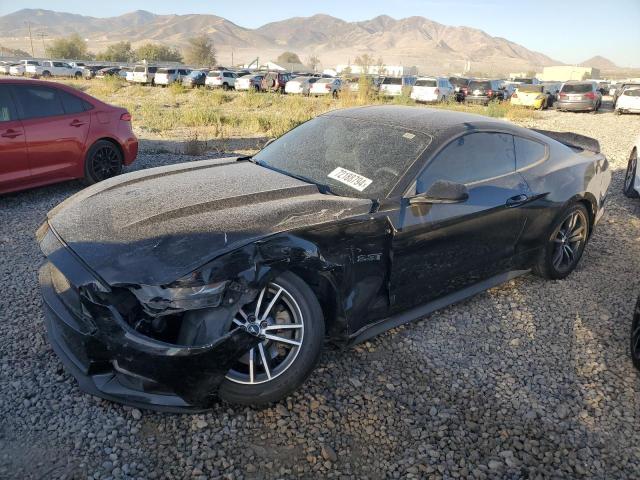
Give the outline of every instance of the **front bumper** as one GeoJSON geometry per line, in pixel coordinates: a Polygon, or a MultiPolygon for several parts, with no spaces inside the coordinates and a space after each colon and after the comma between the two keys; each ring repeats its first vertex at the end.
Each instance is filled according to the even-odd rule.
{"type": "Polygon", "coordinates": [[[40,269],[39,276],[43,299],[46,326],[50,343],[66,368],[77,380],[81,389],[101,398],[139,407],[167,411],[199,411],[210,407],[217,399],[217,391],[226,374],[237,358],[256,345],[260,340],[241,329],[237,329],[210,344],[199,346],[176,345],[162,342],[141,334],[129,326],[114,307],[98,305],[89,301],[83,290],[90,288],[92,274],[63,246],[48,258],[55,258],[56,266],[48,262],[40,269]],[[59,282],[55,288],[51,274],[63,275],[68,282],[69,290],[59,293],[59,282]],[[79,308],[71,308],[70,296],[74,298],[76,290],[79,308]]]}

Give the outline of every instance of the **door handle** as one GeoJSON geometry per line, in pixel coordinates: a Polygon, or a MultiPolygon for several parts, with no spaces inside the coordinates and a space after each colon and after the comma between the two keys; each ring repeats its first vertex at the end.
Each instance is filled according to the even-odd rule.
{"type": "Polygon", "coordinates": [[[4,132],[5,133],[0,134],[1,137],[10,138],[14,138],[22,135],[22,132],[11,129],[9,129],[4,132]]]}
{"type": "Polygon", "coordinates": [[[79,127],[87,123],[82,121],[75,119],[77,120],[73,120],[69,125],[75,127],[79,127]]]}
{"type": "Polygon", "coordinates": [[[521,195],[517,195],[510,198],[506,201],[506,206],[509,207],[515,207],[521,205],[526,202],[529,198],[528,196],[524,194],[519,194],[521,195]]]}

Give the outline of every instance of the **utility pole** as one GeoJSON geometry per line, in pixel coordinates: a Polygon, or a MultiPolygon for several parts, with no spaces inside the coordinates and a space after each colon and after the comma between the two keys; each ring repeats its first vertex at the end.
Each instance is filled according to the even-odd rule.
{"type": "Polygon", "coordinates": [[[234,65],[234,51],[232,47],[231,52],[231,66],[233,69],[234,65]]]}
{"type": "Polygon", "coordinates": [[[25,22],[27,24],[29,32],[30,43],[31,47],[32,57],[35,57],[33,42],[33,40],[31,30],[31,25],[29,21],[25,22]]]}
{"type": "Polygon", "coordinates": [[[44,38],[48,36],[46,33],[41,32],[36,35],[39,36],[41,38],[43,47],[44,57],[47,58],[47,54],[45,42],[44,38]]]}

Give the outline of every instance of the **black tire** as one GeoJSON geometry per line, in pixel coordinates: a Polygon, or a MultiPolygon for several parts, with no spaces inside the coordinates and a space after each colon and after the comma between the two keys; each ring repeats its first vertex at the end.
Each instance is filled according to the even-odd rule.
{"type": "Polygon", "coordinates": [[[273,282],[284,288],[296,302],[299,308],[304,326],[304,337],[296,355],[288,367],[280,374],[270,380],[255,384],[240,383],[232,380],[227,376],[221,385],[219,391],[219,396],[224,400],[231,403],[253,406],[261,406],[276,402],[286,397],[299,387],[311,373],[315,367],[322,349],[325,331],[323,314],[317,299],[313,292],[303,280],[291,272],[285,272],[273,282]]]}
{"type": "Polygon", "coordinates": [[[227,83],[223,83],[222,88],[225,91],[229,90],[229,85],[227,83]]]}
{"type": "Polygon", "coordinates": [[[80,72],[76,72],[74,75],[75,79],[79,79],[82,78],[82,74],[80,72]]]}
{"type": "Polygon", "coordinates": [[[42,77],[47,78],[51,76],[51,73],[48,71],[43,71],[42,76],[42,77]]]}
{"type": "Polygon", "coordinates": [[[100,140],[93,144],[87,153],[85,161],[85,172],[84,181],[87,185],[91,185],[120,174],[123,167],[123,157],[119,148],[113,143],[107,140],[100,140]]]}
{"type": "Polygon", "coordinates": [[[579,203],[568,206],[553,226],[538,260],[533,269],[534,273],[544,278],[556,280],[566,278],[575,268],[580,260],[587,242],[591,226],[589,214],[585,206],[579,203]],[[573,226],[570,220],[576,216],[580,223],[573,226]],[[571,241],[572,238],[577,240],[571,241]]]}
{"type": "Polygon", "coordinates": [[[634,147],[629,157],[627,168],[625,172],[625,176],[623,188],[623,193],[626,197],[631,198],[638,198],[639,196],[638,192],[634,188],[635,179],[637,174],[637,167],[638,153],[636,148],[634,147]]]}
{"type": "Polygon", "coordinates": [[[637,301],[635,306],[630,338],[630,352],[633,364],[636,369],[640,370],[640,296],[637,301]]]}

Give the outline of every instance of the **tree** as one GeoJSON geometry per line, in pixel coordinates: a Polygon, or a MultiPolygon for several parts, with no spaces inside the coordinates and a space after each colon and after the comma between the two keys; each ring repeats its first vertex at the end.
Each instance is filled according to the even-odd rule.
{"type": "Polygon", "coordinates": [[[282,54],[278,56],[277,61],[278,64],[300,64],[302,63],[299,57],[296,53],[288,51],[282,53],[282,54]]]}
{"type": "Polygon", "coordinates": [[[371,73],[369,68],[374,65],[374,61],[373,57],[367,54],[363,54],[362,56],[357,56],[354,61],[355,65],[360,67],[362,73],[367,74],[371,73]]]}
{"type": "Polygon", "coordinates": [[[137,48],[134,52],[134,57],[136,61],[140,61],[145,60],[149,62],[161,61],[182,62],[182,55],[176,50],[160,44],[146,43],[137,48]]]}
{"type": "Polygon", "coordinates": [[[96,59],[98,60],[114,62],[128,62],[132,60],[134,54],[132,50],[130,42],[122,41],[108,46],[105,51],[101,52],[96,55],[96,59]]]}
{"type": "Polygon", "coordinates": [[[87,50],[86,42],[76,32],[68,37],[55,39],[47,49],[48,53],[51,58],[80,59],[87,59],[91,57],[87,50]]]}
{"type": "Polygon", "coordinates": [[[319,64],[321,63],[319,57],[315,55],[311,55],[308,59],[308,64],[314,72],[315,72],[319,64]]]}
{"type": "Polygon", "coordinates": [[[216,61],[216,51],[213,42],[205,33],[188,39],[188,45],[186,50],[185,57],[187,63],[196,66],[206,66],[215,65],[216,61]]]}

